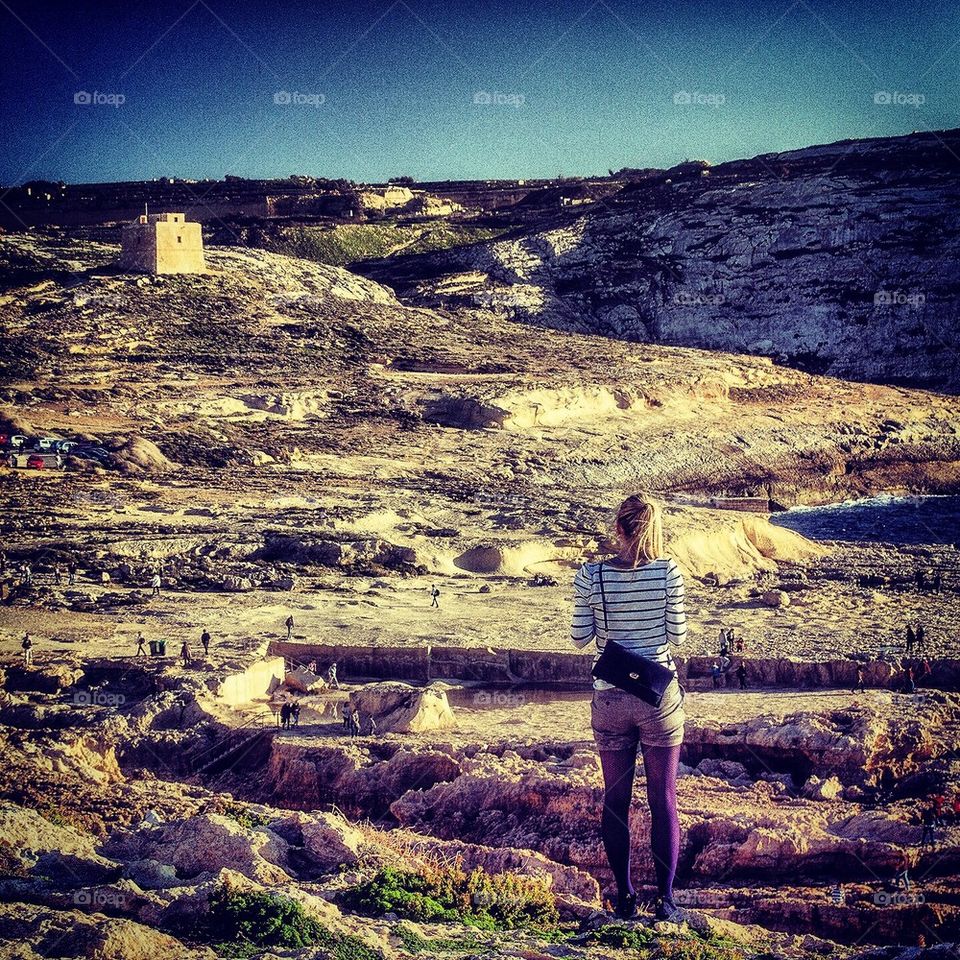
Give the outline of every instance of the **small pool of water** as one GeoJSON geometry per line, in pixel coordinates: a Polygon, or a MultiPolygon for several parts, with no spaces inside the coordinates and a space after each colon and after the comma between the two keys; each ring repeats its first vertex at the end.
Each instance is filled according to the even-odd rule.
{"type": "Polygon", "coordinates": [[[936,544],[960,546],[960,496],[899,497],[885,495],[817,507],[798,507],[772,515],[771,522],[790,529],[812,539],[821,540],[882,542],[898,544],[936,544]]]}
{"type": "Polygon", "coordinates": [[[479,686],[477,687],[456,687],[446,691],[448,701],[453,708],[470,709],[504,709],[532,704],[542,704],[566,701],[590,701],[593,691],[589,688],[576,689],[536,686],[479,686]]]}

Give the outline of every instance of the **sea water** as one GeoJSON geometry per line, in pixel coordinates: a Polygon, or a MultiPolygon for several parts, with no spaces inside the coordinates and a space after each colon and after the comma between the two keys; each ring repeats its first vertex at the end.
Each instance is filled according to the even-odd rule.
{"type": "Polygon", "coordinates": [[[793,530],[811,539],[821,540],[881,542],[900,544],[939,544],[960,546],[960,496],[905,496],[882,495],[874,497],[815,507],[797,507],[771,515],[771,522],[793,530]]]}

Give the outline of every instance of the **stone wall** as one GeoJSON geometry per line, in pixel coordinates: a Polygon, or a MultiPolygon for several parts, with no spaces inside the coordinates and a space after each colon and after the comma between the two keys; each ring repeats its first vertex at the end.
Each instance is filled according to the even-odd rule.
{"type": "MultiPolygon", "coordinates": [[[[591,654],[542,652],[505,648],[456,647],[436,645],[403,647],[314,644],[291,641],[272,641],[269,648],[270,655],[286,657],[308,665],[315,661],[322,672],[335,660],[338,664],[338,675],[341,679],[370,678],[428,682],[432,680],[467,681],[495,684],[529,684],[586,687],[590,682],[591,654]]],[[[745,658],[750,687],[783,687],[807,689],[853,686],[857,663],[851,660],[803,661],[786,658],[749,658],[745,658]]],[[[899,666],[885,661],[862,662],[865,685],[875,688],[897,688],[904,677],[899,666]]],[[[931,674],[922,685],[947,690],[960,690],[960,659],[931,660],[931,674]]],[[[681,680],[707,689],[713,657],[692,657],[688,659],[676,658],[681,680]]]]}

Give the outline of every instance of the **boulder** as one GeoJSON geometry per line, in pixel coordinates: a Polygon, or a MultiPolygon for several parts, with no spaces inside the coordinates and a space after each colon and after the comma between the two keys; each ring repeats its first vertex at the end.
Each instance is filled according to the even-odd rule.
{"type": "Polygon", "coordinates": [[[786,607],[790,605],[790,599],[789,594],[782,590],[777,589],[773,589],[764,592],[761,596],[761,601],[764,605],[775,608],[786,607]]]}
{"type": "Polygon", "coordinates": [[[297,668],[286,672],[285,679],[285,683],[287,687],[306,693],[310,693],[326,688],[326,682],[320,677],[306,668],[302,667],[297,668]]]}
{"type": "Polygon", "coordinates": [[[841,796],[844,788],[839,779],[835,776],[822,779],[816,776],[810,776],[801,789],[801,795],[807,799],[820,800],[834,800],[841,796]]]}
{"type": "Polygon", "coordinates": [[[263,827],[248,829],[226,816],[213,813],[205,813],[167,826],[161,830],[159,840],[148,852],[149,858],[174,867],[181,878],[191,879],[203,873],[213,873],[225,867],[264,884],[280,883],[290,879],[286,871],[288,846],[278,835],[263,827]]]}
{"type": "Polygon", "coordinates": [[[316,867],[324,871],[334,870],[342,866],[355,863],[364,840],[363,834],[343,817],[331,812],[307,813],[296,811],[269,824],[270,829],[286,840],[291,846],[300,847],[316,867]]]}
{"type": "Polygon", "coordinates": [[[377,732],[420,733],[436,730],[450,730],[456,728],[456,721],[445,691],[430,688],[425,689],[398,682],[385,682],[366,685],[350,694],[350,705],[358,711],[363,719],[373,716],[377,726],[377,732]]]}

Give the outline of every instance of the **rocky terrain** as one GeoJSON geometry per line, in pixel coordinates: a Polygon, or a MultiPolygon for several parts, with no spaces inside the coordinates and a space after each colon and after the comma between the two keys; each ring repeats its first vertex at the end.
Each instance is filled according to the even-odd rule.
{"type": "MultiPolygon", "coordinates": [[[[929,386],[952,379],[952,353],[901,352],[912,385],[844,380],[743,352],[619,340],[514,322],[498,302],[459,297],[456,278],[419,291],[270,251],[211,247],[206,275],[158,278],[119,273],[114,246],[52,230],[0,236],[0,431],[75,439],[99,451],[95,460],[68,454],[63,470],[0,467],[0,735],[4,755],[0,792],[0,957],[49,957],[489,957],[887,957],[922,944],[928,957],[949,956],[957,936],[958,826],[945,823],[932,850],[918,848],[920,809],[934,790],[955,790],[960,564],[957,530],[930,527],[904,542],[812,541],[776,523],[776,508],[876,494],[956,494],[960,461],[960,403],[929,386]],[[597,831],[601,780],[590,736],[586,659],[568,644],[569,582],[578,564],[608,550],[611,511],[623,494],[645,486],[665,499],[668,548],[686,573],[691,631],[683,661],[689,720],[680,785],[684,916],[679,924],[614,924],[602,908],[610,886],[597,831]],[[714,689],[708,675],[721,625],[745,637],[750,690],[714,689]],[[904,622],[926,624],[929,667],[918,692],[904,693],[904,622]],[[137,656],[137,636],[166,643],[166,657],[137,656]],[[877,777],[888,766],[897,780],[892,797],[877,797],[877,777]],[[340,719],[348,701],[364,719],[352,738],[340,719]],[[298,722],[279,730],[280,706],[297,703],[298,722]],[[906,862],[914,888],[897,891],[891,877],[906,862]],[[30,631],[36,662],[23,666],[19,642],[30,631]],[[332,660],[340,661],[341,690],[322,680],[332,660]],[[859,662],[868,690],[849,693],[859,662]],[[937,570],[943,579],[938,593],[920,583],[937,570]],[[198,645],[203,628],[213,634],[209,656],[198,645]]],[[[642,782],[638,784],[634,826],[638,879],[649,886],[642,782]]],[[[599,220],[654,186],[641,184],[585,216],[599,220]]],[[[879,381],[899,379],[838,361],[836,371],[879,381]]],[[[507,239],[442,257],[484,256],[507,239]]],[[[681,178],[670,196],[705,188],[681,178]]]]}
{"type": "Polygon", "coordinates": [[[420,304],[481,306],[535,324],[651,343],[672,344],[762,355],[808,370],[858,379],[957,389],[960,379],[956,265],[960,230],[956,160],[960,133],[953,131],[837,143],[720,164],[690,162],[666,171],[647,171],[622,191],[550,223],[457,250],[385,261],[360,268],[420,304]]]}

